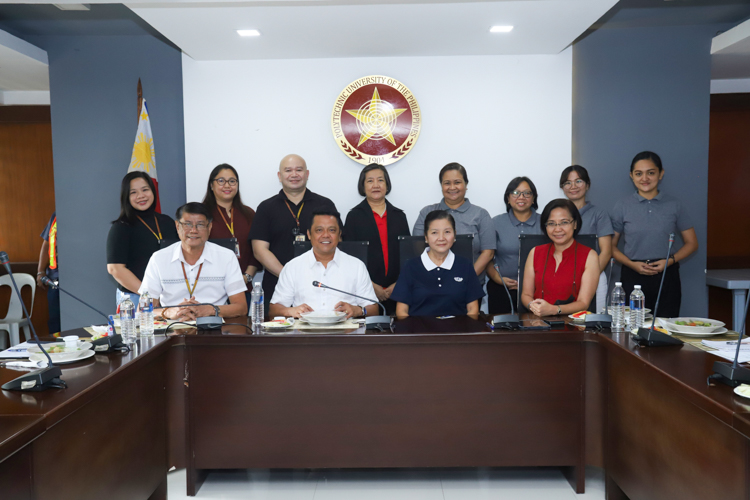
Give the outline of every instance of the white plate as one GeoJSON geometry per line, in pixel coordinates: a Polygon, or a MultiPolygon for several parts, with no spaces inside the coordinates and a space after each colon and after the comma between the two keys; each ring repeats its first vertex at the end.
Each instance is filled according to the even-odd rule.
{"type": "Polygon", "coordinates": [[[713,332],[706,333],[702,333],[686,332],[665,327],[668,331],[684,336],[689,336],[702,337],[713,336],[718,335],[725,334],[729,331],[726,328],[722,327],[720,329],[713,332]]]}
{"type": "MultiPolygon", "coordinates": [[[[75,351],[64,353],[51,353],[50,356],[54,364],[66,364],[73,363],[90,358],[96,353],[90,349],[85,350],[75,351]]],[[[37,347],[37,352],[31,353],[29,359],[32,361],[46,360],[46,356],[40,352],[39,352],[37,347]]]]}
{"type": "Polygon", "coordinates": [[[725,326],[725,323],[719,321],[706,318],[684,317],[680,317],[676,318],[661,318],[660,320],[664,326],[666,328],[672,331],[676,331],[683,334],[701,334],[705,335],[712,334],[718,334],[719,329],[725,326]],[[712,327],[702,327],[682,325],[677,325],[675,321],[687,321],[690,320],[694,320],[711,323],[712,327]]]}
{"type": "Polygon", "coordinates": [[[342,311],[332,311],[328,312],[313,312],[301,315],[301,319],[310,324],[318,325],[333,324],[346,320],[346,313],[342,311]]]}
{"type": "Polygon", "coordinates": [[[734,393],[742,397],[749,398],[750,398],[750,385],[744,384],[742,384],[734,388],[734,393]],[[748,392],[747,393],[743,393],[742,389],[743,389],[748,392]]]}
{"type": "Polygon", "coordinates": [[[270,321],[262,323],[261,325],[264,329],[271,330],[280,330],[289,328],[294,325],[294,318],[286,318],[284,322],[278,321],[270,321]]]}

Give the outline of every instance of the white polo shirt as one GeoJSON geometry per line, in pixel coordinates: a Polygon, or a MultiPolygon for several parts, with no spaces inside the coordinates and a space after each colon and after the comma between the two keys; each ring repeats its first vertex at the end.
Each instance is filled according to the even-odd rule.
{"type": "Polygon", "coordinates": [[[333,258],[326,267],[316,259],[312,249],[288,262],[283,268],[270,303],[279,304],[289,307],[306,304],[316,311],[323,312],[332,311],[338,302],[343,301],[353,305],[364,307],[378,302],[367,268],[362,261],[341,251],[337,248],[333,258]],[[313,286],[312,281],[318,281],[328,286],[352,293],[371,300],[364,300],[328,289],[313,286]]]}
{"type": "Polygon", "coordinates": [[[197,301],[217,305],[226,305],[229,296],[247,291],[236,255],[230,250],[210,242],[206,242],[201,256],[195,264],[191,265],[186,262],[181,247],[181,241],[156,252],[150,257],[138,294],[148,291],[152,298],[158,298],[161,305],[177,305],[190,296],[181,264],[184,264],[185,273],[192,288],[201,268],[200,275],[193,294],[197,301]]]}

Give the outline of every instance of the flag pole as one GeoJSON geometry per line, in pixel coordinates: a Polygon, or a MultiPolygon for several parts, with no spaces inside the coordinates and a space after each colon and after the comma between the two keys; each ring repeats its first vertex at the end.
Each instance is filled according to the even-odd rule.
{"type": "Polygon", "coordinates": [[[141,111],[142,111],[143,98],[143,94],[141,80],[139,77],[137,87],[137,123],[140,118],[141,111]]]}

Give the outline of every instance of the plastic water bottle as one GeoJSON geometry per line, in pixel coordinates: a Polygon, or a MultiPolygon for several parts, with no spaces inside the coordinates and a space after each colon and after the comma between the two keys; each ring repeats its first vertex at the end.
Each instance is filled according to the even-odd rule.
{"type": "Polygon", "coordinates": [[[154,324],[153,301],[147,291],[140,296],[139,306],[140,318],[139,316],[140,328],[140,333],[141,337],[153,337],[154,333],[154,324]]]}
{"type": "Polygon", "coordinates": [[[611,303],[612,329],[625,329],[625,314],[624,312],[626,300],[626,295],[621,282],[616,282],[612,292],[611,303]]]}
{"type": "Polygon", "coordinates": [[[641,289],[641,285],[635,285],[633,291],[630,296],[630,327],[631,331],[642,327],[645,320],[645,296],[641,289]]]}
{"type": "Polygon", "coordinates": [[[126,343],[135,343],[136,339],[135,324],[135,306],[128,295],[120,304],[120,329],[123,340],[126,343]]]}
{"type": "Polygon", "coordinates": [[[253,327],[257,326],[264,322],[264,292],[260,282],[256,282],[251,293],[251,322],[253,327]]]}

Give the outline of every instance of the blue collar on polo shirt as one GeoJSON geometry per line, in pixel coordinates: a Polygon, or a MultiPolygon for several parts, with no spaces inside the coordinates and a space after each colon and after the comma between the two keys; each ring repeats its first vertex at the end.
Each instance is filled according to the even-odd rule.
{"type": "Polygon", "coordinates": [[[421,255],[421,260],[424,266],[427,271],[431,271],[439,267],[445,269],[449,270],[452,268],[455,258],[454,253],[449,249],[448,254],[444,262],[439,266],[434,263],[428,256],[429,247],[427,247],[421,255]]]}
{"type": "Polygon", "coordinates": [[[662,196],[662,191],[658,192],[656,196],[650,200],[640,195],[638,191],[636,190],[634,194],[635,197],[639,202],[656,200],[660,200],[662,196]]]}
{"type": "Polygon", "coordinates": [[[540,215],[534,210],[532,210],[530,218],[522,222],[517,219],[512,210],[507,212],[510,220],[513,226],[518,226],[523,224],[529,226],[535,226],[540,215]]]}
{"type": "Polygon", "coordinates": [[[465,198],[463,204],[457,208],[452,208],[447,205],[444,197],[438,205],[438,209],[447,211],[452,210],[463,213],[469,210],[472,206],[468,198],[465,198]]]}

